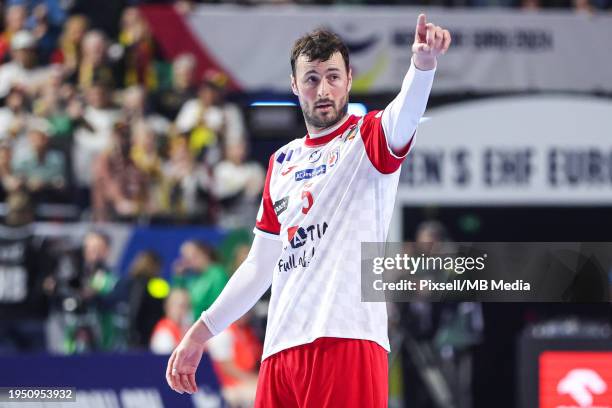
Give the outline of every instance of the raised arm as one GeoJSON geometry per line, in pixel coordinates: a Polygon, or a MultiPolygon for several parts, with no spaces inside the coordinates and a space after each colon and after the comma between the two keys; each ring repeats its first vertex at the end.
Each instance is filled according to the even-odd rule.
{"type": "Polygon", "coordinates": [[[166,374],[167,382],[172,389],[180,393],[186,392],[192,393],[197,391],[195,373],[200,362],[206,341],[223,330],[247,312],[265,292],[271,285],[274,266],[281,251],[281,241],[256,235],[248,255],[246,259],[234,273],[222,292],[209,309],[204,312],[188,331],[169,359],[166,374]]]}
{"type": "Polygon", "coordinates": [[[449,31],[426,21],[426,15],[420,14],[418,18],[415,34],[415,40],[412,47],[413,56],[411,65],[403,81],[400,92],[385,109],[382,116],[382,125],[389,146],[394,154],[401,155],[406,154],[406,149],[410,143],[425,109],[432,86],[437,63],[437,57],[447,51],[451,42],[451,37],[449,31]]]}

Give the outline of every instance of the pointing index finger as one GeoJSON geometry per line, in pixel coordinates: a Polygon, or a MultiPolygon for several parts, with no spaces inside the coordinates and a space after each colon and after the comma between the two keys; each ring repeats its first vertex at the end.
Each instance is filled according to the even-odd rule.
{"type": "Polygon", "coordinates": [[[426,15],[422,13],[420,14],[419,15],[417,21],[417,28],[424,27],[426,23],[426,15]]]}

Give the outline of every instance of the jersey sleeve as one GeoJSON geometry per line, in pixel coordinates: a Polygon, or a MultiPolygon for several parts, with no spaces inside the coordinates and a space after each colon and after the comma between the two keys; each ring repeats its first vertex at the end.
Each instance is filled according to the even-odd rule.
{"type": "Polygon", "coordinates": [[[383,174],[390,174],[394,172],[399,168],[406,157],[412,146],[414,141],[414,133],[408,144],[397,154],[392,151],[385,136],[382,123],[382,118],[383,110],[369,112],[363,119],[360,131],[367,155],[370,161],[377,170],[383,174]]]}
{"type": "Polygon", "coordinates": [[[280,239],[280,224],[274,210],[273,202],[270,193],[270,185],[273,171],[274,159],[275,154],[272,154],[270,158],[266,177],[264,187],[262,199],[258,213],[255,227],[253,231],[256,234],[275,239],[280,239]]]}

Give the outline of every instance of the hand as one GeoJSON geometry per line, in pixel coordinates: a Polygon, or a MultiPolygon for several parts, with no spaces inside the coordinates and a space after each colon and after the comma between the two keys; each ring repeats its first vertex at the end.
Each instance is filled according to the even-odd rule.
{"type": "Polygon", "coordinates": [[[173,262],[172,266],[174,273],[174,274],[179,276],[184,275],[186,271],[187,271],[189,266],[187,262],[182,258],[179,258],[179,259],[173,262]]]}
{"type": "Polygon", "coordinates": [[[125,199],[121,199],[121,200],[117,202],[115,206],[115,210],[121,215],[128,216],[134,215],[137,211],[138,207],[136,203],[130,200],[125,199]]]}
{"type": "Polygon", "coordinates": [[[437,56],[445,54],[449,47],[451,42],[451,36],[448,30],[442,28],[431,23],[427,23],[425,14],[419,14],[415,34],[415,40],[412,47],[414,64],[419,70],[429,70],[436,67],[437,56]]]}
{"type": "Polygon", "coordinates": [[[199,318],[187,332],[175,350],[174,350],[169,359],[166,372],[166,379],[169,386],[175,391],[182,394],[186,392],[191,394],[198,391],[195,378],[195,373],[203,355],[205,342],[213,336],[208,329],[199,318]]]}

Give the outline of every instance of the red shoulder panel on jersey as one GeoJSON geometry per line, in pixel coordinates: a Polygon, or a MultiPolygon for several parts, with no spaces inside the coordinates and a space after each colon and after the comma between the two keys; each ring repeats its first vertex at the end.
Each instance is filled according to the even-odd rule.
{"type": "Polygon", "coordinates": [[[382,126],[382,111],[371,111],[364,118],[360,130],[362,139],[365,146],[366,152],[370,161],[378,171],[384,174],[390,174],[396,171],[400,166],[409,151],[414,139],[414,134],[408,144],[399,154],[393,153],[388,145],[382,126]]]}
{"type": "Polygon", "coordinates": [[[262,200],[263,211],[261,213],[256,222],[256,228],[266,233],[277,235],[280,235],[280,224],[276,215],[271,197],[270,196],[270,182],[272,174],[275,154],[272,154],[269,160],[269,164],[265,181],[262,200]]]}

